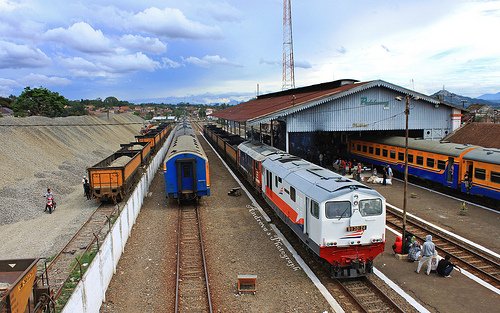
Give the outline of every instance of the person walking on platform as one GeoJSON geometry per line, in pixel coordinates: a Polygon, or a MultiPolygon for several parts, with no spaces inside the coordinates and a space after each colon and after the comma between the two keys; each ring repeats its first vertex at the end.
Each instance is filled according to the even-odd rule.
{"type": "Polygon", "coordinates": [[[432,235],[426,235],[426,240],[423,245],[422,253],[422,257],[419,261],[417,266],[416,273],[419,273],[423,264],[426,263],[426,274],[429,275],[431,270],[431,262],[435,252],[435,245],[432,241],[432,235]]]}
{"type": "Polygon", "coordinates": [[[382,185],[386,185],[387,184],[386,179],[387,181],[387,169],[385,166],[383,169],[383,178],[382,185]]]}
{"type": "Polygon", "coordinates": [[[450,274],[455,266],[460,273],[460,270],[455,264],[451,263],[450,258],[451,258],[450,255],[446,255],[445,258],[440,260],[437,266],[436,272],[441,276],[444,277],[450,277],[450,274]]]}

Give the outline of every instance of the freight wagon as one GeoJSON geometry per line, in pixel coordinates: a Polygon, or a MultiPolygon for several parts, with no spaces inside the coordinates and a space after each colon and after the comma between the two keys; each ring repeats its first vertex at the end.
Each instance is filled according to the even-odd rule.
{"type": "Polygon", "coordinates": [[[88,169],[88,175],[92,196],[102,201],[106,200],[110,200],[115,203],[121,201],[133,186],[138,176],[138,171],[141,164],[141,153],[137,151],[118,151],[88,169]]]}

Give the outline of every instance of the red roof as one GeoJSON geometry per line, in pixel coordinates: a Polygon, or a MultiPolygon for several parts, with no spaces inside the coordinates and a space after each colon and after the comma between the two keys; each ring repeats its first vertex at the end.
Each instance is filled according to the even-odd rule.
{"type": "Polygon", "coordinates": [[[256,99],[236,105],[212,114],[213,116],[227,120],[241,122],[245,122],[260,117],[297,106],[351,89],[367,83],[368,82],[360,82],[362,83],[357,83],[310,91],[312,86],[290,90],[273,94],[260,96],[256,99]]]}
{"type": "Polygon", "coordinates": [[[453,133],[445,139],[453,143],[468,144],[476,145],[481,146],[487,148],[495,148],[500,149],[500,124],[490,123],[469,123],[460,128],[453,133]]]}

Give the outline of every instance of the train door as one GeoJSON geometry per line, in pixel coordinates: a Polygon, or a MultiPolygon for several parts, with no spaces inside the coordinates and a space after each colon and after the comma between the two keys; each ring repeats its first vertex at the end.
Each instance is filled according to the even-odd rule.
{"type": "Polygon", "coordinates": [[[304,216],[304,232],[308,237],[309,227],[309,220],[310,200],[307,196],[305,199],[306,205],[306,210],[304,216]]]}
{"type": "Polygon", "coordinates": [[[178,180],[179,188],[178,192],[181,193],[191,192],[195,191],[195,179],[196,181],[195,174],[195,162],[192,160],[187,161],[183,160],[184,161],[178,162],[178,180]]]}
{"type": "Polygon", "coordinates": [[[453,157],[449,157],[448,160],[448,165],[446,171],[446,175],[448,184],[452,184],[454,179],[454,159],[453,157]]]}

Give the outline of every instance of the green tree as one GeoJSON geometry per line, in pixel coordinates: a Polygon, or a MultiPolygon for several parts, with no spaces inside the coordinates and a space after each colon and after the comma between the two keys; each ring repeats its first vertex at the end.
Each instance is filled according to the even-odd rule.
{"type": "Polygon", "coordinates": [[[16,116],[27,116],[38,115],[50,117],[56,117],[63,116],[65,108],[69,103],[68,99],[56,92],[53,92],[43,87],[31,89],[30,87],[26,87],[19,97],[15,101],[12,108],[16,116]]]}
{"type": "Polygon", "coordinates": [[[206,109],[207,108],[203,107],[199,109],[198,114],[200,118],[205,118],[206,116],[206,109]]]}

